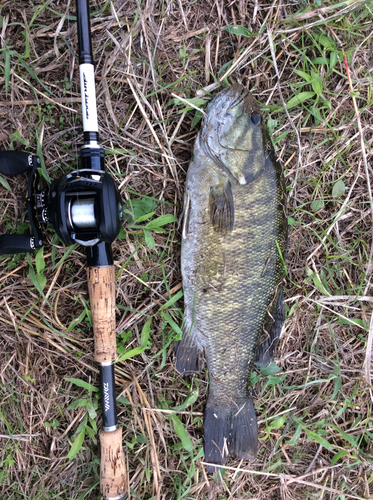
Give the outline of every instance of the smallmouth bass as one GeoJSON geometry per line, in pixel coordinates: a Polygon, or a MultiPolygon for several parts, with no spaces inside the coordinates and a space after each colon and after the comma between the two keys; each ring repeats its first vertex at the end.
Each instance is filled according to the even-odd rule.
{"type": "Polygon", "coordinates": [[[249,381],[254,365],[268,364],[273,358],[284,319],[284,310],[282,288],[284,274],[283,257],[285,253],[287,236],[286,197],[282,170],[275,158],[274,150],[255,99],[239,85],[234,85],[219,93],[209,104],[202,129],[196,139],[193,158],[188,169],[184,202],[184,213],[181,254],[181,265],[185,304],[183,334],[175,349],[177,371],[184,375],[199,372],[206,360],[209,374],[209,392],[204,419],[204,449],[209,473],[224,463],[228,455],[249,459],[255,458],[258,446],[258,430],[249,381]]]}

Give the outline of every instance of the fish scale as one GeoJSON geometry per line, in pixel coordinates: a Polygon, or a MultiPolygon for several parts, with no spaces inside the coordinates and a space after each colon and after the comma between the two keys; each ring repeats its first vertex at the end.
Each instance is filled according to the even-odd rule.
{"type": "MultiPolygon", "coordinates": [[[[254,458],[257,452],[258,435],[255,413],[249,386],[250,375],[255,363],[260,364],[269,362],[272,358],[283,320],[282,285],[284,273],[282,257],[285,252],[287,233],[287,221],[285,213],[285,191],[281,167],[275,159],[273,148],[259,114],[259,109],[253,97],[240,86],[236,85],[222,91],[209,105],[203,128],[196,140],[193,160],[189,166],[186,185],[181,260],[185,305],[183,337],[176,347],[176,369],[184,375],[198,371],[205,359],[209,374],[209,394],[204,418],[205,459],[212,464],[221,465],[229,453],[239,458],[254,458]]],[[[211,465],[207,470],[214,471],[215,467],[211,465]]]]}

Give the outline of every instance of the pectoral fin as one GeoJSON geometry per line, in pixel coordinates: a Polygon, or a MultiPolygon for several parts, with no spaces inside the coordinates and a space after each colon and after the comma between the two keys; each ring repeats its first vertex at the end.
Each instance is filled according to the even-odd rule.
{"type": "Polygon", "coordinates": [[[215,230],[223,234],[227,234],[227,231],[232,231],[234,226],[234,206],[232,190],[230,181],[227,181],[223,187],[219,186],[210,187],[210,218],[215,230]]]}

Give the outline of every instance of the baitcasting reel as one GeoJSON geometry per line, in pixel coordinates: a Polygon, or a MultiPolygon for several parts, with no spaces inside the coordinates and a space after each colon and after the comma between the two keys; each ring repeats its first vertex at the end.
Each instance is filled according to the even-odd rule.
{"type": "Polygon", "coordinates": [[[40,176],[38,170],[41,166],[39,157],[23,152],[8,151],[0,152],[0,174],[15,175],[30,171],[28,186],[28,213],[32,234],[6,234],[0,236],[0,254],[12,254],[31,251],[42,246],[42,236],[40,225],[51,223],[62,241],[67,245],[78,243],[86,247],[90,247],[102,241],[111,244],[118,234],[123,216],[122,202],[118,191],[110,175],[104,171],[104,150],[101,148],[83,147],[81,151],[81,160],[82,168],[53,181],[50,187],[40,189],[40,176]]]}

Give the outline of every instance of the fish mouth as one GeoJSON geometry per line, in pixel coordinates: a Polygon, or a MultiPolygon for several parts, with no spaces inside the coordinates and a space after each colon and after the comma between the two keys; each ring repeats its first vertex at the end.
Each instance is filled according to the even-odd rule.
{"type": "Polygon", "coordinates": [[[237,107],[244,101],[248,94],[246,90],[240,85],[239,84],[235,84],[233,85],[227,89],[228,91],[225,96],[232,99],[232,101],[227,109],[228,112],[232,112],[237,107]]]}
{"type": "MultiPolygon", "coordinates": [[[[248,93],[244,87],[239,84],[233,84],[233,85],[225,89],[216,97],[212,103],[213,113],[211,119],[218,118],[218,115],[222,115],[227,113],[233,116],[237,116],[235,113],[235,108],[241,108],[240,104],[246,100],[248,93]]],[[[243,107],[241,111],[244,111],[243,107]]]]}
{"type": "MultiPolygon", "coordinates": [[[[235,149],[240,150],[238,146],[230,147],[229,142],[229,131],[235,121],[241,118],[245,119],[244,115],[251,116],[252,113],[259,110],[257,103],[249,92],[241,84],[235,84],[220,92],[210,103],[207,109],[207,113],[203,127],[200,136],[200,144],[205,154],[232,180],[242,185],[247,183],[246,177],[240,174],[237,178],[223,160],[227,153],[235,149]],[[228,133],[228,139],[224,138],[228,133]]],[[[253,122],[254,126],[257,123],[253,122]]]]}

